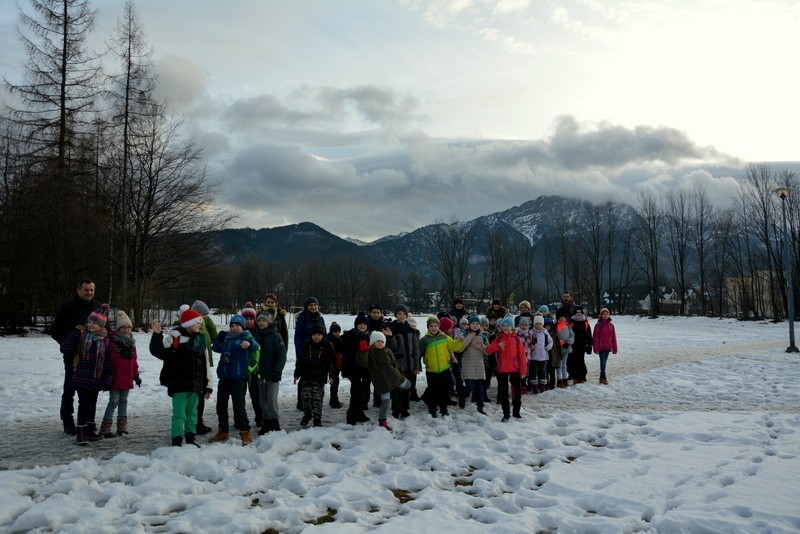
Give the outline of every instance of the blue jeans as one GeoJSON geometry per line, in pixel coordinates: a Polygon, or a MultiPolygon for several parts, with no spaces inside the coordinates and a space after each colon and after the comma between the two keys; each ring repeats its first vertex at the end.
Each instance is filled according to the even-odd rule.
{"type": "Polygon", "coordinates": [[[610,351],[606,350],[607,351],[599,351],[600,365],[600,378],[606,378],[606,366],[610,351]]]}
{"type": "Polygon", "coordinates": [[[118,413],[117,415],[118,419],[123,418],[127,418],[127,403],[128,395],[130,390],[113,390],[109,392],[109,400],[103,418],[103,422],[111,422],[115,411],[118,407],[118,413]]]}
{"type": "Polygon", "coordinates": [[[567,369],[569,353],[565,353],[562,357],[559,367],[557,369],[557,378],[562,379],[568,379],[568,374],[567,369]]]}

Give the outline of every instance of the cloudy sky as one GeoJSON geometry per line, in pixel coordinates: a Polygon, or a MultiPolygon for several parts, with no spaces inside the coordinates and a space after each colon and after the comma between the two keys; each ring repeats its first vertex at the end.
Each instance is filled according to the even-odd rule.
{"type": "MultiPolygon", "coordinates": [[[[556,1],[512,0],[391,1],[138,0],[137,6],[156,59],[161,93],[185,119],[187,130],[205,143],[211,176],[221,182],[219,202],[241,215],[235,226],[266,227],[310,220],[337,234],[366,240],[413,229],[440,219],[466,220],[514,206],[545,193],[602,201],[612,199],[634,203],[641,188],[666,189],[703,183],[720,205],[728,201],[744,166],[751,162],[799,161],[800,83],[797,55],[800,45],[800,2],[789,0],[556,1]]],[[[14,81],[25,58],[14,34],[18,11],[11,1],[0,1],[0,73],[14,81]]],[[[123,1],[97,0],[98,16],[93,45],[99,49],[111,33],[123,1]]]]}

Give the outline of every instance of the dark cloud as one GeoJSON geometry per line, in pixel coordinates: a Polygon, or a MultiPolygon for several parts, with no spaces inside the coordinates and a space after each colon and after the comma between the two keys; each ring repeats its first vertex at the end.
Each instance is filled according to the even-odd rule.
{"type": "MultiPolygon", "coordinates": [[[[357,138],[364,144],[333,145],[322,151],[306,143],[264,142],[239,150],[214,172],[225,184],[226,203],[248,214],[250,226],[267,226],[310,220],[337,234],[369,239],[412,229],[439,219],[470,219],[508,208],[546,193],[599,202],[611,199],[635,204],[639,191],[646,187],[660,192],[677,187],[706,186],[714,200],[725,203],[735,190],[738,165],[728,163],[733,160],[709,147],[699,147],[678,130],[642,126],[630,129],[603,123],[588,129],[579,127],[574,118],[561,116],[555,124],[550,137],[534,141],[488,140],[441,140],[418,133],[399,137],[391,150],[383,149],[381,132],[361,132],[357,138]]],[[[298,139],[303,137],[303,129],[296,129],[298,139]]],[[[330,134],[320,132],[321,137],[331,139],[330,134]]],[[[346,100],[337,96],[333,102],[346,100]]]]}

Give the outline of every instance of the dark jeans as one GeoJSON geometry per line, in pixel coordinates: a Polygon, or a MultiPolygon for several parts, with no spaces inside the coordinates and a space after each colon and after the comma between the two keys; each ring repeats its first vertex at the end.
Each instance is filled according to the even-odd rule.
{"type": "Polygon", "coordinates": [[[257,374],[250,375],[248,382],[248,388],[252,406],[254,411],[254,416],[255,424],[260,425],[263,417],[262,409],[260,403],[260,392],[258,383],[257,374]]]}
{"type": "Polygon", "coordinates": [[[203,418],[205,402],[205,394],[199,394],[198,397],[197,421],[197,426],[203,424],[203,418]]]}
{"type": "MultiPolygon", "coordinates": [[[[391,406],[393,414],[408,414],[410,409],[410,389],[395,388],[395,389],[391,391],[391,406]]],[[[402,375],[412,383],[411,381],[414,376],[413,372],[401,372],[402,375]]]]}
{"type": "Polygon", "coordinates": [[[600,378],[606,378],[606,366],[610,351],[599,351],[600,367],[600,378]]]}
{"type": "Polygon", "coordinates": [[[74,413],[74,399],[76,392],[76,388],[71,383],[72,377],[74,372],[71,357],[68,361],[64,360],[65,377],[64,379],[63,390],[60,409],[60,416],[62,420],[71,419],[74,413]]]}
{"type": "Polygon", "coordinates": [[[477,392],[476,399],[477,397],[477,407],[482,408],[484,404],[484,400],[483,396],[485,389],[485,380],[467,379],[465,381],[465,387],[463,397],[461,397],[465,399],[471,395],[474,391],[477,392]]]}
{"type": "Polygon", "coordinates": [[[448,414],[448,409],[450,386],[450,382],[452,375],[448,370],[440,373],[425,372],[428,384],[427,399],[428,408],[431,414],[435,414],[438,406],[442,414],[448,414]]]}
{"type": "Polygon", "coordinates": [[[228,400],[230,396],[233,407],[235,428],[241,431],[249,430],[250,426],[245,405],[245,397],[248,386],[248,380],[236,380],[234,381],[221,379],[217,385],[217,405],[216,409],[219,422],[219,431],[228,432],[229,428],[228,400]]]}
{"type": "Polygon", "coordinates": [[[340,371],[337,370],[330,373],[331,380],[330,387],[330,403],[338,402],[338,391],[340,383],[340,371]]]}
{"type": "Polygon", "coordinates": [[[79,386],[74,389],[77,392],[79,400],[77,418],[77,425],[79,426],[94,422],[95,418],[96,406],[99,393],[99,389],[89,389],[79,386]]]}
{"type": "Polygon", "coordinates": [[[354,416],[363,415],[367,403],[369,398],[369,380],[367,376],[350,376],[350,403],[347,412],[348,416],[354,416]]]}
{"type": "Polygon", "coordinates": [[[504,416],[510,415],[509,396],[509,382],[511,387],[513,414],[519,415],[521,407],[521,392],[520,388],[521,382],[521,376],[517,373],[497,373],[498,387],[498,398],[501,402],[504,416]]]}

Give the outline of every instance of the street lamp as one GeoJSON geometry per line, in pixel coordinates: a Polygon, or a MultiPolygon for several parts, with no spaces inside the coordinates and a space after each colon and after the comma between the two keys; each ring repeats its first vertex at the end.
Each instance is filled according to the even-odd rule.
{"type": "Polygon", "coordinates": [[[775,190],[775,194],[781,199],[783,220],[783,232],[784,248],[783,252],[784,258],[784,264],[786,271],[786,284],[788,311],[789,333],[790,339],[786,352],[799,352],[799,348],[795,345],[794,324],[794,307],[793,286],[792,273],[793,269],[792,264],[792,256],[790,252],[787,228],[786,201],[791,191],[790,187],[780,187],[775,190]]]}

